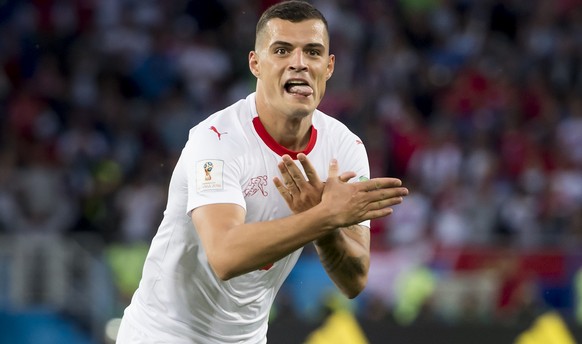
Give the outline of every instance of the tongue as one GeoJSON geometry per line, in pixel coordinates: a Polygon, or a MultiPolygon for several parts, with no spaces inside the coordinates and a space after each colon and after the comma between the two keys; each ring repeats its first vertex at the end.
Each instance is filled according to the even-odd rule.
{"type": "Polygon", "coordinates": [[[313,92],[312,88],[306,85],[297,85],[289,87],[289,93],[292,93],[301,95],[306,96],[310,96],[313,92]]]}

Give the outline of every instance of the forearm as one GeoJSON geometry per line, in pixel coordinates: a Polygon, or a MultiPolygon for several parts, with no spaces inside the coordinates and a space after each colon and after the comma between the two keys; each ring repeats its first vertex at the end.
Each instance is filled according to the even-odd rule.
{"type": "MultiPolygon", "coordinates": [[[[400,180],[390,178],[381,178],[355,183],[345,183],[337,175],[337,163],[330,165],[330,171],[320,203],[296,214],[282,219],[253,223],[245,223],[245,212],[243,208],[232,204],[213,204],[193,209],[192,218],[212,267],[221,279],[228,279],[257,269],[267,264],[272,263],[310,242],[315,240],[326,269],[334,281],[347,296],[354,297],[365,287],[369,265],[369,230],[356,224],[369,220],[386,216],[392,213],[391,206],[400,203],[407,190],[400,187],[400,180]],[[337,230],[344,227],[350,228],[337,230]]],[[[300,193],[292,197],[299,200],[298,204],[304,203],[300,193]]],[[[306,209],[302,205],[290,209],[306,209]]]]}
{"type": "MultiPolygon", "coordinates": [[[[220,235],[213,236],[205,235],[201,237],[205,246],[210,264],[220,278],[226,280],[260,268],[267,264],[275,262],[312,241],[328,234],[334,229],[327,219],[333,217],[327,213],[323,207],[316,207],[302,213],[279,219],[264,222],[231,224],[225,223],[218,225],[227,229],[220,235]]],[[[201,227],[206,225],[200,219],[194,225],[201,227]]]]}
{"type": "Polygon", "coordinates": [[[367,282],[370,260],[369,247],[370,237],[369,228],[359,225],[354,225],[349,227],[338,229],[314,242],[322,264],[329,276],[343,293],[350,298],[356,297],[364,288],[367,282]]]}

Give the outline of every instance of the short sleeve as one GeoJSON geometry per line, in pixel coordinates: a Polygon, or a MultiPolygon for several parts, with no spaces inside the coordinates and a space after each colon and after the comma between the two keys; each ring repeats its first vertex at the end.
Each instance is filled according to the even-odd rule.
{"type": "Polygon", "coordinates": [[[187,205],[187,213],[198,207],[209,204],[226,203],[238,204],[246,210],[246,205],[240,183],[241,170],[231,145],[216,141],[216,137],[209,134],[202,130],[195,131],[190,137],[183,152],[185,156],[188,194],[187,205]]]}
{"type": "MultiPolygon", "coordinates": [[[[341,166],[341,171],[353,171],[357,175],[348,182],[356,182],[370,179],[370,170],[367,152],[363,143],[357,136],[352,133],[348,133],[345,137],[340,147],[342,147],[339,152],[338,160],[341,166]]],[[[370,228],[370,220],[359,223],[362,225],[370,228]]]]}

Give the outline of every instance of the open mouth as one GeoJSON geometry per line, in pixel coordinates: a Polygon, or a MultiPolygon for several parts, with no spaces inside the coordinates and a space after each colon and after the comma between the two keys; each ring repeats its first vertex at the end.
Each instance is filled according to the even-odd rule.
{"type": "Polygon", "coordinates": [[[284,86],[285,89],[288,93],[293,94],[301,95],[306,97],[311,95],[313,94],[313,90],[306,81],[297,79],[293,79],[286,82],[284,86]]]}

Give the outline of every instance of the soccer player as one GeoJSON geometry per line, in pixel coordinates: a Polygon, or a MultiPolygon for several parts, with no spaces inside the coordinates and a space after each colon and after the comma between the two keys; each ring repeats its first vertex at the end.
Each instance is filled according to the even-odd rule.
{"type": "Polygon", "coordinates": [[[356,297],[365,286],[369,267],[369,220],[389,215],[408,192],[396,178],[369,178],[369,167],[364,145],[346,126],[316,109],[324,94],[326,83],[334,71],[335,57],[329,53],[329,35],[326,20],[316,8],[303,1],[290,1],[274,5],[265,11],[257,24],[255,47],[248,59],[250,70],[257,79],[256,92],[207,118],[192,129],[172,176],[167,207],[145,263],[141,282],[123,316],[117,343],[266,343],[269,312],[277,292],[295,264],[304,246],[313,243],[328,274],[340,290],[350,298],[356,297]]]}

